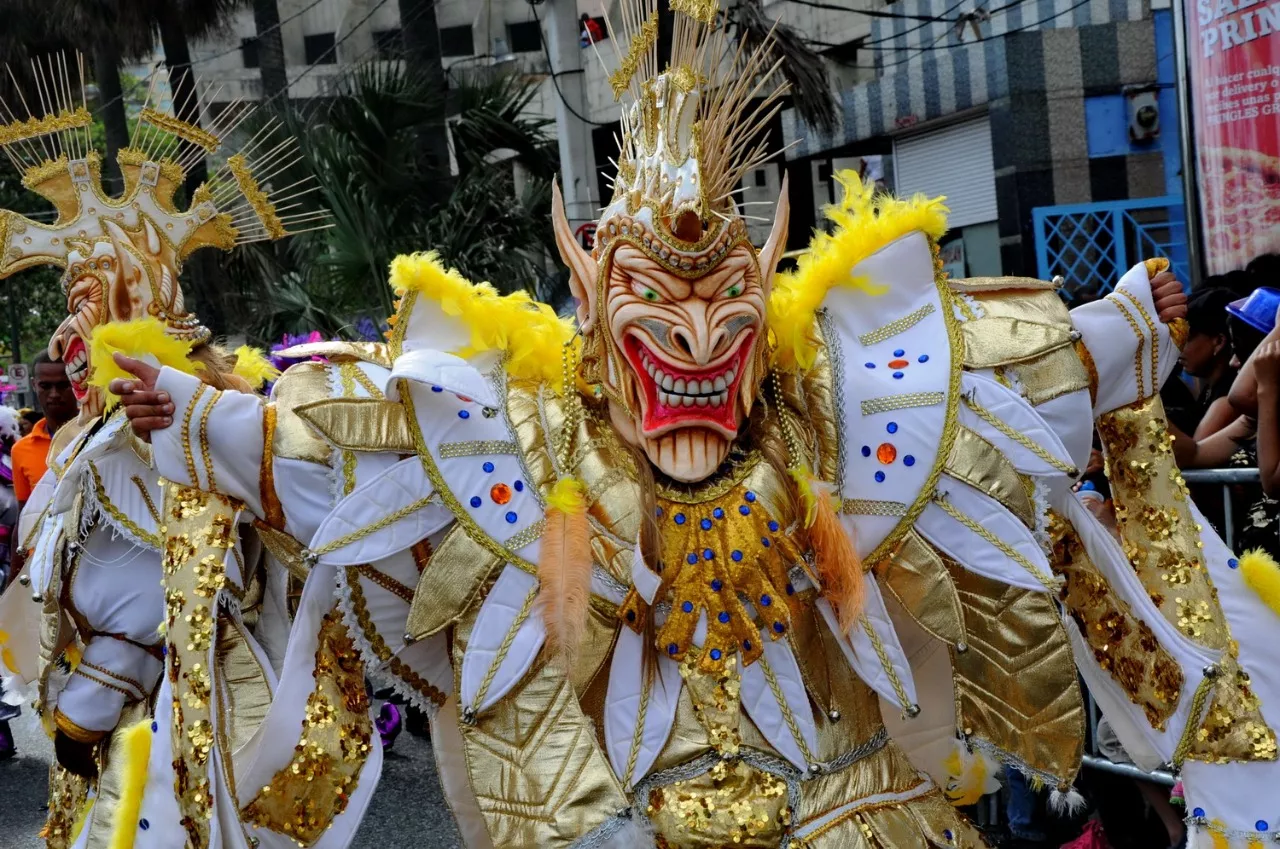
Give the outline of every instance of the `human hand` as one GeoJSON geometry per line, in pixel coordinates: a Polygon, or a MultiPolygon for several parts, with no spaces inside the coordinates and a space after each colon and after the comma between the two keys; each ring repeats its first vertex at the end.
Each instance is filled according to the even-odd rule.
{"type": "Polygon", "coordinates": [[[1160,320],[1166,324],[1176,319],[1185,318],[1187,314],[1187,298],[1182,284],[1172,272],[1166,270],[1159,273],[1152,278],[1150,283],[1155,309],[1160,320]]]}
{"type": "Polygon", "coordinates": [[[160,371],[146,363],[117,353],[113,356],[117,365],[134,376],[136,380],[118,379],[111,382],[108,390],[119,397],[133,430],[138,437],[149,442],[152,431],[165,428],[172,424],[174,407],[167,393],[156,391],[156,384],[160,371]]]}
{"type": "Polygon", "coordinates": [[[1275,340],[1262,343],[1249,360],[1253,363],[1255,377],[1260,387],[1265,386],[1269,388],[1275,387],[1280,380],[1280,341],[1275,340]]]}

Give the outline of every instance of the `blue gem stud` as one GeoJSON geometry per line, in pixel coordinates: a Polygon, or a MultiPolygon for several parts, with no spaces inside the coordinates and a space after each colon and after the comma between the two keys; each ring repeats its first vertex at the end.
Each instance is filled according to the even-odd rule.
{"type": "Polygon", "coordinates": [[[904,377],[904,373],[900,371],[893,373],[893,379],[901,379],[904,377]]]}
{"type": "Polygon", "coordinates": [[[929,355],[923,354],[918,357],[918,362],[923,364],[929,362],[929,355]]]}
{"type": "Polygon", "coordinates": [[[1203,808],[1197,807],[1193,809],[1192,814],[1194,817],[1201,818],[1205,817],[1205,812],[1203,808]]]}
{"type": "Polygon", "coordinates": [[[482,466],[483,471],[486,473],[492,473],[494,470],[494,464],[491,462],[485,462],[482,466]]]}
{"type": "Polygon", "coordinates": [[[148,819],[142,818],[139,822],[139,828],[145,831],[149,829],[150,825],[148,819]]]}
{"type": "Polygon", "coordinates": [[[718,621],[722,623],[727,623],[730,621],[730,617],[729,613],[725,611],[721,611],[718,615],[718,621]]]}
{"type": "Polygon", "coordinates": [[[460,410],[458,413],[458,417],[462,419],[469,419],[470,415],[469,411],[465,410],[460,410]]]}
{"type": "Polygon", "coordinates": [[[432,391],[438,393],[443,391],[443,387],[434,385],[431,388],[432,391]]]}
{"type": "Polygon", "coordinates": [[[904,349],[896,349],[893,353],[893,357],[904,357],[905,353],[904,349]]]}
{"type": "Polygon", "coordinates": [[[479,508],[482,504],[482,499],[477,496],[473,496],[470,500],[470,506],[473,508],[479,508]]]}
{"type": "Polygon", "coordinates": [[[722,589],[723,585],[721,580],[717,578],[718,579],[714,579],[710,582],[710,586],[712,590],[718,592],[722,589]]]}
{"type": "Polygon", "coordinates": [[[765,594],[760,597],[760,604],[765,607],[769,607],[772,603],[772,598],[767,594],[765,594]]]}
{"type": "Polygon", "coordinates": [[[777,532],[780,526],[778,522],[774,520],[770,520],[768,524],[768,529],[772,532],[777,532]]]}
{"type": "Polygon", "coordinates": [[[718,520],[724,518],[725,514],[722,508],[717,507],[713,510],[713,514],[714,518],[718,520]]]}
{"type": "Polygon", "coordinates": [[[691,601],[684,601],[681,606],[682,611],[686,613],[691,613],[693,610],[693,605],[691,601]]]}
{"type": "Polygon", "coordinates": [[[522,480],[516,480],[513,485],[516,492],[522,492],[524,488],[524,484],[522,480]]]}
{"type": "Polygon", "coordinates": [[[626,613],[626,617],[629,622],[634,622],[636,619],[636,614],[634,610],[628,610],[626,613]]]}
{"type": "Polygon", "coordinates": [[[780,634],[784,633],[786,626],[780,622],[776,622],[772,625],[774,632],[780,634]]]}
{"type": "Polygon", "coordinates": [[[750,652],[752,648],[752,644],[749,639],[745,639],[742,644],[745,651],[750,652]]]}
{"type": "Polygon", "coordinates": [[[886,426],[887,433],[894,434],[898,431],[898,424],[895,422],[889,422],[886,426]]]}
{"type": "Polygon", "coordinates": [[[740,514],[744,516],[750,515],[751,509],[749,505],[744,504],[739,506],[739,510],[740,514]]]}
{"type": "Polygon", "coordinates": [[[953,833],[950,829],[946,829],[943,833],[944,838],[949,842],[953,839],[953,833]]]}
{"type": "Polygon", "coordinates": [[[1269,830],[1269,825],[1265,820],[1260,820],[1255,823],[1255,829],[1260,832],[1265,832],[1269,830]]]}
{"type": "Polygon", "coordinates": [[[916,460],[913,455],[905,455],[903,459],[904,465],[908,467],[914,466],[916,460]]]}
{"type": "Polygon", "coordinates": [[[709,561],[714,559],[715,554],[713,550],[709,548],[703,550],[703,559],[709,561]]]}
{"type": "Polygon", "coordinates": [[[751,491],[745,492],[745,499],[747,502],[754,503],[757,497],[755,493],[751,491]]]}
{"type": "Polygon", "coordinates": [[[785,587],[785,590],[788,595],[794,595],[795,589],[792,583],[788,582],[785,587]]]}
{"type": "Polygon", "coordinates": [[[733,550],[730,555],[732,560],[736,562],[741,562],[743,558],[743,553],[739,550],[733,550]]]}
{"type": "Polygon", "coordinates": [[[862,456],[866,457],[870,457],[871,453],[871,449],[870,446],[863,445],[861,449],[862,456]]]}
{"type": "Polygon", "coordinates": [[[153,721],[151,724],[151,729],[153,733],[157,732],[158,730],[158,723],[153,721]]]}
{"type": "Polygon", "coordinates": [[[771,541],[766,537],[762,537],[761,542],[763,547],[767,548],[771,547],[771,541]]]}
{"type": "Polygon", "coordinates": [[[670,643],[667,648],[669,655],[674,656],[678,651],[678,646],[674,643],[670,643]]]}
{"type": "Polygon", "coordinates": [[[1238,568],[1239,563],[1236,558],[1232,558],[1228,560],[1227,564],[1229,568],[1234,569],[1238,568]]]}
{"type": "Polygon", "coordinates": [[[866,362],[864,366],[868,369],[874,369],[876,365],[872,362],[866,362]]]}
{"type": "Polygon", "coordinates": [[[700,523],[700,527],[705,531],[712,529],[712,521],[709,519],[703,518],[700,523]]]}
{"type": "Polygon", "coordinates": [[[697,563],[698,559],[696,553],[690,553],[686,559],[688,564],[693,565],[697,563]]]}
{"type": "Polygon", "coordinates": [[[518,515],[514,512],[509,512],[505,514],[505,518],[508,523],[514,524],[518,519],[518,515]]]}
{"type": "Polygon", "coordinates": [[[885,481],[885,475],[883,471],[876,471],[874,477],[877,483],[885,481]]]}
{"type": "Polygon", "coordinates": [[[684,525],[686,521],[686,516],[682,513],[678,513],[673,516],[676,525],[684,525]]]}
{"type": "Polygon", "coordinates": [[[722,652],[718,649],[711,649],[709,653],[712,660],[716,661],[720,660],[722,656],[722,652]]]}

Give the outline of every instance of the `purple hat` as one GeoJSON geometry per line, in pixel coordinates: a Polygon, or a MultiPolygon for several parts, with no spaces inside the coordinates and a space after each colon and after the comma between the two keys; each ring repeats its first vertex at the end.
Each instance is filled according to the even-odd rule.
{"type": "Polygon", "coordinates": [[[1259,287],[1247,297],[1232,302],[1225,307],[1228,313],[1264,334],[1268,334],[1274,329],[1277,310],[1280,306],[1280,290],[1268,287],[1259,287]]]}

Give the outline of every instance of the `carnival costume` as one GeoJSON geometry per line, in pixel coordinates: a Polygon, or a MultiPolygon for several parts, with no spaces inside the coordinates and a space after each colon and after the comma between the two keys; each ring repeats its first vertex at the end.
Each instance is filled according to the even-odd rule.
{"type": "Polygon", "coordinates": [[[1261,588],[1273,562],[1237,563],[1195,510],[1174,464],[1157,391],[1178,355],[1150,288],[1162,260],[1134,266],[1107,298],[1068,313],[1051,284],[1019,278],[948,280],[937,257],[946,215],[940,201],[881,198],[850,174],[829,234],[817,234],[794,274],[774,275],[787,235],[785,191],[767,244],[754,250],[732,193],[764,154],[756,141],[777,105],[764,55],[728,47],[712,2],[675,1],[672,61],[658,72],[656,4],[629,0],[612,42],[628,41],[610,81],[627,102],[618,180],[589,254],[577,244],[557,202],[556,235],[579,305],[576,327],[530,299],[470,283],[426,254],[396,259],[390,280],[400,298],[389,345],[315,345],[299,353],[328,357],[285,372],[268,405],[246,395],[209,396],[195,379],[166,367],[155,384],[176,404],[175,425],[152,432],[156,469],[179,485],[224,492],[279,535],[276,547],[306,579],[282,680],[263,728],[297,747],[257,761],[249,815],[310,843],[368,781],[368,764],[335,754],[331,744],[369,731],[341,698],[358,662],[433,710],[433,742],[445,792],[468,846],[912,847],[982,845],[978,834],[952,806],[975,803],[1005,766],[1045,783],[1065,803],[1080,763],[1086,727],[1077,664],[1135,761],[1180,763],[1203,844],[1253,846],[1280,825],[1274,790],[1275,738],[1264,712],[1280,704],[1280,683],[1260,658],[1277,626],[1261,588]],[[1072,495],[1071,482],[1088,457],[1096,420],[1106,448],[1119,517],[1119,542],[1072,495]],[[304,783],[317,793],[307,809],[282,803],[304,783]]]}
{"type": "MultiPolygon", "coordinates": [[[[0,210],[0,277],[37,265],[60,266],[69,314],[50,343],[50,355],[64,364],[80,405],[80,418],[59,431],[50,455],[50,468],[28,505],[29,575],[4,598],[6,625],[13,627],[4,659],[6,682],[38,684],[38,707],[66,765],[69,752],[87,753],[93,767],[51,769],[49,815],[44,834],[50,847],[245,847],[259,843],[242,820],[236,778],[258,753],[255,738],[274,692],[289,630],[285,572],[262,568],[255,536],[239,528],[241,509],[229,500],[165,485],[155,470],[149,447],[136,438],[104,387],[120,372],[112,357],[115,351],[198,375],[211,395],[247,393],[269,375],[264,358],[242,348],[233,373],[229,356],[211,345],[211,334],[185,306],[179,279],[182,262],[195,251],[283,237],[313,218],[287,214],[278,193],[259,183],[297,152],[291,139],[277,145],[268,125],[193,194],[185,210],[174,204],[187,168],[199,157],[214,153],[250,110],[234,104],[202,127],[148,104],[141,111],[133,145],[117,155],[124,191],[116,197],[103,190],[100,158],[89,141],[90,112],[74,103],[66,57],[54,57],[36,74],[45,114],[0,126],[0,142],[23,173],[23,185],[54,205],[57,219],[48,225],[0,210]],[[38,626],[18,635],[33,610],[39,612],[38,626]]],[[[292,843],[279,833],[276,846],[292,843]]]]}

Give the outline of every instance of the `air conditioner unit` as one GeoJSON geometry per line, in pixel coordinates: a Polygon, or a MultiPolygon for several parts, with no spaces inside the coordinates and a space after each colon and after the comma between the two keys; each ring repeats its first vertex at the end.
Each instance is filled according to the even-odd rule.
{"type": "Polygon", "coordinates": [[[1152,142],[1160,135],[1160,115],[1158,99],[1159,88],[1155,85],[1136,88],[1128,88],[1124,91],[1127,107],[1129,137],[1134,144],[1147,144],[1152,142]]]}

